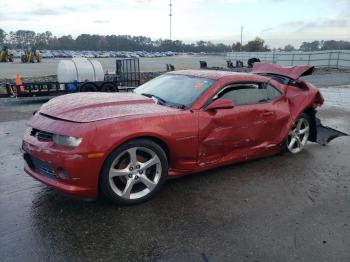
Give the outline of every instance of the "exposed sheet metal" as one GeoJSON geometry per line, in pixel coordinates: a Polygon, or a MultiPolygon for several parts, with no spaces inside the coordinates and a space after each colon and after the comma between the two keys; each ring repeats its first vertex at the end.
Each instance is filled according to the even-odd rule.
{"type": "Polygon", "coordinates": [[[310,75],[314,72],[314,67],[312,66],[299,66],[283,67],[279,65],[261,62],[256,62],[253,64],[253,68],[251,72],[251,73],[262,74],[274,74],[288,77],[294,80],[298,79],[302,76],[310,75]]]}
{"type": "Polygon", "coordinates": [[[316,142],[322,145],[326,145],[327,144],[332,140],[338,137],[343,136],[348,136],[348,134],[342,132],[329,127],[323,126],[320,119],[316,118],[317,135],[316,142]]]}

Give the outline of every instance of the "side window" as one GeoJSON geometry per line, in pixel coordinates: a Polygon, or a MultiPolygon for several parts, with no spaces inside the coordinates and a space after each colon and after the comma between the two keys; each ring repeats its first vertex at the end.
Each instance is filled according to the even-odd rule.
{"type": "Polygon", "coordinates": [[[269,100],[273,100],[281,96],[282,94],[281,92],[271,85],[270,84],[266,84],[268,85],[264,85],[266,86],[267,98],[269,100]]]}
{"type": "Polygon", "coordinates": [[[265,102],[269,99],[267,97],[266,90],[263,85],[263,84],[258,83],[256,84],[242,84],[229,86],[225,87],[221,93],[219,93],[218,97],[232,100],[233,101],[235,105],[244,105],[255,104],[263,102],[265,102]]]}

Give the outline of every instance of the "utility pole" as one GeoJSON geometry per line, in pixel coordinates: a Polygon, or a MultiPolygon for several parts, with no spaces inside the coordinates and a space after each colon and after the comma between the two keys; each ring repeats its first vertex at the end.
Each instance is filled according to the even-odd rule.
{"type": "Polygon", "coordinates": [[[170,40],[172,40],[172,0],[170,0],[169,6],[169,10],[170,12],[169,11],[170,26],[170,40]]]}
{"type": "Polygon", "coordinates": [[[242,42],[243,30],[243,26],[241,26],[241,44],[240,51],[242,51],[242,46],[243,48],[242,42]]]}

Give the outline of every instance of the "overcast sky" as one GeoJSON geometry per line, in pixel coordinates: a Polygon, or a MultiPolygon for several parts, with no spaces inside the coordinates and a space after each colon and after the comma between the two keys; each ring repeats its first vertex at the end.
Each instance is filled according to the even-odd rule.
{"type": "MultiPolygon", "coordinates": [[[[262,37],[270,47],[281,47],[289,43],[298,47],[302,41],[335,39],[340,40],[350,40],[350,0],[306,0],[302,1],[294,0],[173,0],[173,39],[179,39],[188,42],[200,40],[222,41],[228,43],[240,40],[240,26],[244,25],[243,43],[257,36],[262,37]]],[[[169,0],[51,0],[0,0],[0,27],[6,31],[25,29],[33,30],[37,32],[50,31],[55,35],[71,34],[74,38],[81,33],[100,34],[118,34],[141,35],[149,36],[153,39],[160,38],[169,38],[169,0]]]]}

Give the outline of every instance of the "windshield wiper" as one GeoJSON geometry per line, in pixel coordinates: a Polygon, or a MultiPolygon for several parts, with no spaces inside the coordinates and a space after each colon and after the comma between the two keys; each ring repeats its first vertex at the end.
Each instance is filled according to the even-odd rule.
{"type": "Polygon", "coordinates": [[[141,95],[151,98],[155,98],[153,99],[157,100],[158,104],[163,104],[161,105],[168,104],[166,103],[168,102],[163,99],[155,95],[148,93],[142,93],[141,95]]]}
{"type": "Polygon", "coordinates": [[[172,103],[168,106],[174,107],[180,109],[185,109],[188,107],[186,105],[177,103],[172,103]]]}
{"type": "Polygon", "coordinates": [[[185,109],[187,108],[186,105],[181,104],[177,103],[169,102],[155,95],[148,93],[142,93],[141,95],[152,98],[156,100],[158,104],[163,105],[169,106],[170,107],[174,107],[180,109],[185,109]]]}

